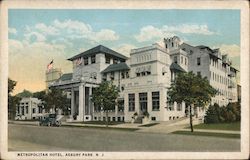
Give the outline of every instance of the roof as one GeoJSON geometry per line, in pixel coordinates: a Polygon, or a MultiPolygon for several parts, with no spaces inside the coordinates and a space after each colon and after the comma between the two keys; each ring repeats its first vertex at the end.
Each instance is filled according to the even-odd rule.
{"type": "Polygon", "coordinates": [[[78,58],[87,56],[92,55],[97,53],[101,53],[99,52],[104,53],[109,54],[109,55],[117,57],[121,59],[127,59],[129,58],[117,52],[102,45],[98,45],[100,46],[97,46],[86,51],[79,54],[68,59],[68,60],[72,61],[78,58]]]}
{"type": "Polygon", "coordinates": [[[71,73],[65,73],[67,74],[64,74],[58,79],[62,81],[71,80],[73,76],[73,74],[71,73]]]}
{"type": "Polygon", "coordinates": [[[115,71],[128,70],[130,69],[128,65],[124,62],[121,62],[121,63],[109,65],[107,68],[102,71],[102,73],[106,73],[115,71]]]}
{"type": "Polygon", "coordinates": [[[170,66],[170,70],[174,70],[184,72],[186,72],[181,66],[176,63],[172,63],[170,66]]]}

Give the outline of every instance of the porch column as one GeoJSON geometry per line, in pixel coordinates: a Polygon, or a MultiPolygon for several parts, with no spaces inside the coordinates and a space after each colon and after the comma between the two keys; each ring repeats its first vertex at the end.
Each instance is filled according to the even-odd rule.
{"type": "Polygon", "coordinates": [[[140,106],[139,99],[139,93],[137,92],[135,92],[135,113],[136,111],[138,115],[141,114],[140,106]]]}
{"type": "Polygon", "coordinates": [[[85,85],[84,87],[82,83],[79,87],[79,112],[78,119],[79,121],[83,121],[84,120],[85,108],[85,85]]]}
{"type": "Polygon", "coordinates": [[[115,108],[115,118],[117,122],[118,120],[117,118],[118,114],[118,105],[116,103],[115,108]]]}
{"type": "Polygon", "coordinates": [[[88,103],[89,111],[88,109],[89,113],[87,114],[92,115],[93,111],[93,104],[91,100],[92,92],[92,87],[89,87],[89,102],[88,100],[89,104],[88,103]]]}
{"type": "Polygon", "coordinates": [[[75,89],[71,88],[71,116],[72,120],[75,113],[75,95],[74,90],[75,89]]]}

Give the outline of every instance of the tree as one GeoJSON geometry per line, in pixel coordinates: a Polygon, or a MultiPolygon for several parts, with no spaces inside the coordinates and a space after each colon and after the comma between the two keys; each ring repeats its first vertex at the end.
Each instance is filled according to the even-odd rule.
{"type": "Polygon", "coordinates": [[[24,89],[23,92],[18,93],[16,96],[21,98],[28,97],[32,97],[33,95],[33,93],[29,91],[24,89]]]}
{"type": "Polygon", "coordinates": [[[16,112],[16,108],[20,101],[20,98],[16,96],[12,96],[11,94],[13,91],[17,83],[16,81],[12,80],[9,78],[8,79],[8,119],[14,119],[16,112]]]}
{"type": "Polygon", "coordinates": [[[92,95],[92,102],[96,105],[100,107],[105,113],[106,111],[106,127],[108,127],[108,111],[114,108],[116,104],[116,99],[117,101],[119,91],[118,91],[117,87],[110,82],[104,81],[98,86],[100,87],[95,88],[92,95]]]}
{"type": "MultiPolygon", "coordinates": [[[[67,114],[68,108],[70,104],[69,100],[67,98],[66,94],[61,91],[60,89],[52,88],[51,88],[45,96],[44,98],[45,102],[45,110],[47,111],[52,108],[56,111],[58,108],[63,110],[65,114],[66,112],[67,114]]],[[[43,96],[42,94],[44,93],[39,93],[41,97],[42,96],[43,96]]]]}
{"type": "Polygon", "coordinates": [[[187,72],[189,73],[179,73],[169,89],[168,94],[168,102],[171,103],[175,102],[179,103],[184,102],[189,107],[190,117],[190,124],[191,132],[193,132],[192,117],[192,108],[197,107],[204,107],[209,104],[210,100],[211,102],[211,97],[215,96],[216,92],[217,92],[209,83],[206,77],[202,78],[200,75],[196,75],[191,72],[187,72]]]}
{"type": "Polygon", "coordinates": [[[219,123],[221,118],[220,117],[220,110],[219,105],[215,103],[214,105],[210,105],[207,111],[206,112],[206,116],[204,118],[204,122],[207,123],[219,123]]]}

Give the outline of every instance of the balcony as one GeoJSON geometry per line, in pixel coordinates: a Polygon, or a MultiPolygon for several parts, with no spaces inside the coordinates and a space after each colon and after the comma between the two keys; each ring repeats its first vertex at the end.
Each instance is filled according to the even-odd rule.
{"type": "Polygon", "coordinates": [[[235,77],[237,75],[235,73],[231,72],[227,74],[229,75],[227,76],[231,77],[235,77]]]}

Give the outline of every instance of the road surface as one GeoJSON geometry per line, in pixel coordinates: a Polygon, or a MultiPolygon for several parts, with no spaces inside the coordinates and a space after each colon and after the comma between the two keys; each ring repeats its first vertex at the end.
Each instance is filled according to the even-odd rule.
{"type": "Polygon", "coordinates": [[[155,133],[145,133],[130,131],[108,130],[88,128],[66,127],[45,127],[26,125],[9,124],[9,135],[8,139],[9,147],[9,151],[117,151],[121,152],[126,151],[130,152],[145,151],[153,152],[154,151],[166,151],[205,151],[203,152],[212,151],[216,152],[231,151],[240,151],[240,139],[221,138],[213,137],[195,136],[155,133]]]}

